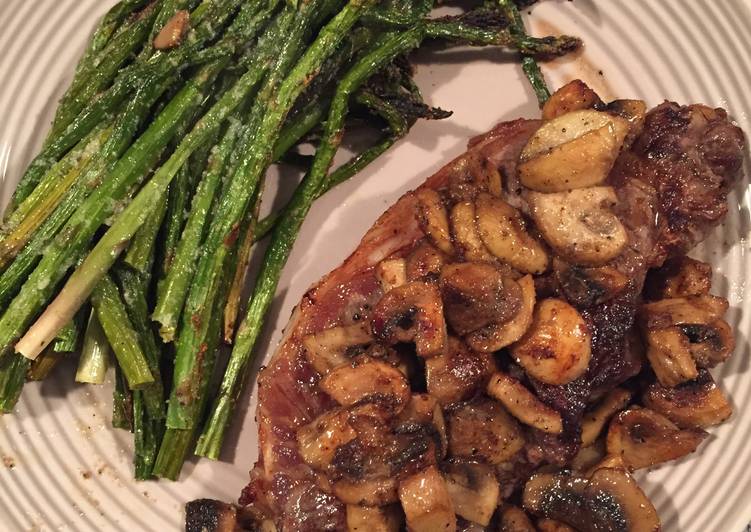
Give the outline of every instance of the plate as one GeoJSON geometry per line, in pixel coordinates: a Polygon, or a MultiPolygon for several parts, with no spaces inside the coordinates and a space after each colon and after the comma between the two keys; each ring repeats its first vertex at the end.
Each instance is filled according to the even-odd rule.
{"type": "MultiPolygon", "coordinates": [[[[73,385],[74,364],[57,368],[57,379],[27,386],[14,414],[0,418],[0,526],[1,530],[144,531],[178,530],[182,527],[184,502],[202,496],[235,500],[257,455],[251,392],[237,414],[222,461],[190,461],[179,482],[133,482],[131,470],[131,434],[110,429],[111,379],[103,387],[73,385]]],[[[605,97],[638,97],[654,105],[666,97],[679,102],[701,102],[727,108],[746,133],[751,133],[751,110],[748,89],[751,85],[751,3],[747,1],[677,0],[577,0],[573,2],[547,0],[532,8],[528,20],[533,33],[564,32],[583,37],[585,52],[544,66],[552,88],[580,76],[605,97]]],[[[323,197],[312,209],[285,271],[264,336],[258,346],[256,367],[270,354],[293,307],[310,284],[337,265],[356,245],[362,234],[388,205],[463,150],[468,136],[485,131],[499,121],[538,113],[533,97],[518,67],[496,50],[423,51],[418,56],[418,81],[430,103],[455,111],[448,121],[417,124],[406,138],[365,172],[323,197]]],[[[730,320],[739,342],[735,356],[717,372],[721,386],[728,392],[737,410],[732,421],[716,429],[699,454],[663,467],[640,480],[657,507],[666,531],[742,531],[751,517],[751,417],[751,382],[748,339],[751,299],[745,300],[745,278],[751,267],[747,245],[750,201],[747,176],[733,194],[728,219],[694,255],[711,263],[715,273],[714,290],[731,300],[730,320]]],[[[0,168],[2,201],[6,202],[24,167],[37,150],[92,27],[111,2],[98,0],[1,0],[0,11],[0,168]]]]}

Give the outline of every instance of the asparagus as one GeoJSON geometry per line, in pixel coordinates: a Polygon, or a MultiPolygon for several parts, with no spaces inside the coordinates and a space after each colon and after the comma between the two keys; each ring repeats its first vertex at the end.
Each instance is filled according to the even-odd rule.
{"type": "Polygon", "coordinates": [[[54,368],[57,366],[64,356],[62,352],[57,352],[51,349],[48,349],[31,364],[26,377],[30,381],[41,381],[46,379],[54,368]]]}
{"type": "Polygon", "coordinates": [[[95,384],[103,384],[108,366],[111,349],[103,329],[99,320],[95,309],[91,310],[86,328],[83,345],[75,378],[75,382],[95,384]]]}
{"type": "Polygon", "coordinates": [[[148,362],[138,341],[138,337],[128,316],[116,286],[109,276],[104,276],[101,280],[92,294],[92,304],[97,313],[97,317],[117,359],[118,363],[131,390],[139,388],[155,381],[148,362]]]}
{"type": "Polygon", "coordinates": [[[52,348],[56,352],[71,353],[77,350],[79,342],[84,325],[83,313],[84,309],[82,308],[75,316],[60,332],[57,336],[52,348]]]}
{"type": "MultiPolygon", "coordinates": [[[[543,76],[538,64],[534,58],[528,55],[522,55],[522,68],[529,81],[538,100],[540,107],[546,102],[550,95],[543,76]]],[[[513,0],[497,0],[500,6],[510,23],[511,31],[517,35],[522,37],[526,35],[524,24],[519,11],[513,0]]]]}
{"type": "Polygon", "coordinates": [[[112,424],[114,428],[118,428],[133,431],[133,399],[132,392],[129,390],[121,369],[116,364],[115,369],[115,387],[113,391],[113,411],[112,424]]]}
{"type": "MultiPolygon", "coordinates": [[[[337,48],[369,3],[356,0],[347,4],[319,33],[316,39],[277,89],[266,98],[262,95],[256,100],[254,111],[257,116],[263,116],[253,136],[253,141],[240,166],[233,176],[229,189],[210,228],[186,305],[177,345],[174,378],[167,419],[168,427],[185,429],[190,428],[200,398],[196,396],[197,384],[205,373],[211,370],[201,355],[201,346],[206,343],[207,325],[210,321],[205,313],[212,309],[225,264],[250,198],[255,192],[262,176],[271,161],[273,149],[286,116],[298,97],[320,69],[322,64],[337,48]],[[268,105],[273,100],[274,106],[268,105]]],[[[315,0],[301,6],[299,13],[300,22],[293,28],[293,33],[286,42],[278,63],[266,83],[275,83],[274,74],[284,74],[280,65],[295,60],[300,42],[319,6],[315,0]]]]}
{"type": "Polygon", "coordinates": [[[275,228],[245,318],[238,331],[232,353],[218,394],[213,403],[210,416],[197,443],[196,454],[214,459],[218,457],[233,407],[241,390],[243,378],[254,346],[263,325],[264,317],[273,298],[281,272],[290,252],[296,236],[312,203],[326,187],[328,170],[342,137],[342,130],[350,97],[373,73],[392,61],[395,57],[415,48],[428,36],[480,44],[510,45],[521,48],[533,49],[533,41],[513,38],[508,32],[473,27],[460,20],[446,18],[421,23],[406,31],[386,34],[374,44],[371,51],[363,56],[344,77],[337,88],[325,125],[324,134],[309,173],[293,198],[287,211],[275,228]]]}

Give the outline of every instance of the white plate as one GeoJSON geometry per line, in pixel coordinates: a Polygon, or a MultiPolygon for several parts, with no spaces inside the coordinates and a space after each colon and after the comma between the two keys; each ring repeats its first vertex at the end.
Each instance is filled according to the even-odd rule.
{"type": "MultiPolygon", "coordinates": [[[[257,453],[253,408],[247,403],[238,412],[223,462],[188,462],[179,482],[133,482],[131,470],[131,435],[110,429],[110,384],[100,388],[73,385],[73,366],[59,368],[55,381],[27,385],[16,412],[0,419],[0,530],[176,530],[182,527],[184,502],[203,495],[232,501],[240,492],[257,453]]],[[[582,77],[605,97],[640,97],[655,105],[665,97],[680,102],[702,102],[727,108],[747,133],[751,133],[748,90],[751,85],[751,3],[738,0],[601,0],[546,1],[532,9],[531,27],[540,32],[559,31],[582,36],[587,47],[583,55],[545,67],[553,88],[574,77],[582,77]]],[[[418,81],[430,102],[455,111],[453,118],[439,123],[418,123],[406,139],[365,172],[321,199],[310,213],[282,279],[266,335],[259,344],[258,357],[271,352],[292,309],[308,285],[338,264],[356,245],[360,237],[387,205],[464,149],[467,137],[486,130],[499,121],[537,113],[533,98],[516,64],[500,64],[498,51],[422,53],[418,81]]],[[[729,392],[737,411],[732,421],[715,430],[699,454],[652,473],[642,482],[658,508],[666,531],[741,531],[751,517],[751,422],[748,330],[750,302],[744,302],[750,205],[746,178],[732,197],[728,220],[696,255],[712,262],[716,274],[715,290],[731,300],[730,320],[737,333],[738,349],[733,359],[718,371],[721,386],[729,392]]],[[[0,176],[4,177],[1,195],[5,203],[22,170],[39,147],[53,112],[92,27],[111,1],[91,0],[0,0],[0,176]]]]}

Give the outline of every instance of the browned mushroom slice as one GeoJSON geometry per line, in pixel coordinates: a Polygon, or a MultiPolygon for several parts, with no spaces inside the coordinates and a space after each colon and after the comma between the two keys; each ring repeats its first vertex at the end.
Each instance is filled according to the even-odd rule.
{"type": "Polygon", "coordinates": [[[423,242],[406,258],[406,272],[408,281],[416,281],[430,279],[437,279],[443,266],[448,259],[445,254],[428,242],[423,242]]]}
{"type": "Polygon", "coordinates": [[[504,276],[500,270],[492,264],[475,262],[466,262],[446,265],[441,272],[440,285],[446,320],[453,330],[460,335],[464,335],[490,324],[507,322],[517,314],[521,306],[521,289],[516,281],[504,276]]]}
{"type": "Polygon", "coordinates": [[[518,170],[521,183],[528,188],[541,192],[557,192],[597,185],[605,181],[620,151],[629,130],[629,122],[623,118],[606,113],[585,109],[561,115],[547,122],[536,132],[522,151],[518,170]]]}
{"type": "Polygon", "coordinates": [[[518,424],[497,402],[487,399],[481,399],[459,406],[447,415],[449,451],[450,456],[481,459],[491,464],[497,464],[510,460],[524,445],[524,437],[518,424]]]}
{"type": "Polygon", "coordinates": [[[497,371],[491,378],[487,387],[487,394],[500,401],[513,416],[523,423],[548,433],[557,434],[561,433],[563,429],[562,419],[560,414],[540,401],[537,397],[520,382],[507,374],[497,371]]]}
{"type": "Polygon", "coordinates": [[[510,320],[504,323],[494,323],[471,333],[464,338],[475,351],[490,353],[497,351],[519,340],[526,332],[532,323],[536,299],[534,280],[530,274],[517,281],[521,292],[521,306],[516,315],[510,320]]]}
{"type": "Polygon", "coordinates": [[[619,294],[627,287],[629,280],[627,276],[611,266],[595,267],[582,267],[568,264],[556,258],[553,263],[553,269],[559,285],[567,301],[580,308],[598,305],[610,300],[619,294]]]}
{"type": "Polygon", "coordinates": [[[470,201],[460,201],[453,206],[451,213],[451,224],[452,232],[456,246],[459,252],[464,259],[470,261],[479,261],[492,262],[496,259],[488,252],[477,230],[475,208],[474,203],[470,201]]]}
{"type": "Polygon", "coordinates": [[[487,527],[498,505],[500,489],[499,484],[491,467],[485,464],[464,462],[446,464],[444,471],[446,486],[456,514],[467,520],[487,527]]]}
{"type": "Polygon", "coordinates": [[[603,103],[598,95],[583,82],[577,79],[564,85],[552,94],[545,103],[542,109],[542,119],[549,120],[574,111],[585,109],[590,109],[603,103]]]}
{"type": "Polygon", "coordinates": [[[353,349],[370,344],[373,340],[369,325],[365,323],[336,327],[303,337],[303,342],[306,357],[313,367],[319,373],[324,374],[338,366],[348,363],[350,359],[350,353],[353,349]]]}
{"type": "Polygon", "coordinates": [[[399,532],[403,519],[402,513],[397,505],[392,505],[381,507],[375,507],[355,505],[347,505],[346,510],[347,527],[349,532],[399,532]]]}
{"type": "Polygon", "coordinates": [[[624,470],[600,468],[589,478],[564,473],[556,474],[546,473],[533,475],[525,486],[523,497],[524,508],[538,516],[562,522],[584,532],[608,531],[629,532],[657,532],[660,528],[660,522],[654,507],[638,486],[632,477],[624,470]]]}
{"type": "Polygon", "coordinates": [[[588,446],[582,446],[574,457],[570,463],[571,468],[576,471],[586,471],[598,465],[605,457],[605,445],[603,439],[599,439],[588,446]]]}
{"type": "Polygon", "coordinates": [[[650,270],[646,278],[644,291],[647,298],[654,300],[692,296],[698,296],[710,294],[712,270],[710,265],[685,256],[668,259],[659,269],[650,270]]]}
{"type": "Polygon", "coordinates": [[[625,408],[628,404],[631,398],[631,393],[627,390],[620,388],[616,388],[608,393],[594,408],[585,414],[582,422],[581,439],[583,447],[591,445],[598,437],[609,420],[619,411],[625,408]]]}
{"type": "Polygon", "coordinates": [[[591,336],[587,326],[580,314],[571,305],[559,299],[545,299],[537,304],[532,324],[523,338],[511,347],[511,354],[529,375],[547,384],[560,385],[570,382],[583,374],[587,369],[591,354],[591,336]]]}
{"type": "Polygon", "coordinates": [[[628,242],[628,236],[624,227],[612,210],[618,201],[613,187],[592,187],[578,189],[566,192],[550,193],[529,192],[527,196],[532,218],[547,243],[562,257],[575,264],[596,266],[605,264],[621,254],[628,242]]]}
{"type": "Polygon", "coordinates": [[[635,139],[643,130],[647,108],[646,104],[643,100],[625,99],[619,99],[608,103],[606,107],[607,112],[621,117],[627,120],[629,124],[629,131],[624,141],[624,146],[629,147],[635,139]]]}
{"type": "Polygon", "coordinates": [[[575,529],[566,524],[562,522],[551,519],[544,518],[540,519],[536,522],[537,530],[539,532],[577,532],[575,529]]]}
{"type": "Polygon", "coordinates": [[[400,413],[395,423],[398,429],[406,424],[429,425],[435,430],[440,441],[440,452],[438,453],[440,457],[445,457],[448,447],[445,418],[440,404],[434,397],[428,394],[413,394],[405,409],[400,413]]]}
{"type": "Polygon", "coordinates": [[[336,481],[332,484],[333,493],[345,504],[370,506],[384,506],[398,501],[398,480],[392,476],[378,476],[360,480],[341,479],[336,481]]]}
{"type": "Polygon", "coordinates": [[[348,443],[356,438],[357,434],[349,423],[349,414],[346,410],[336,409],[323,414],[310,423],[299,428],[297,432],[298,450],[304,462],[316,469],[323,470],[332,462],[338,447],[348,443]]]}
{"type": "Polygon", "coordinates": [[[436,247],[449,255],[453,253],[453,246],[449,226],[448,216],[439,193],[433,189],[427,188],[420,188],[415,193],[418,200],[418,218],[421,227],[425,233],[436,247]]]}
{"type": "Polygon", "coordinates": [[[389,364],[364,357],[366,358],[354,361],[351,365],[340,366],[326,374],[320,382],[320,388],[341,405],[348,406],[363,402],[374,401],[388,406],[392,412],[397,413],[403,409],[410,397],[410,388],[403,373],[389,364]]]}
{"type": "Polygon", "coordinates": [[[515,506],[506,506],[500,514],[499,532],[538,532],[525,512],[521,509],[515,506]]]}
{"type": "Polygon", "coordinates": [[[675,386],[681,383],[694,379],[698,376],[698,369],[691,353],[688,338],[676,327],[662,329],[648,330],[645,335],[647,357],[654,372],[660,382],[666,386],[675,386]]]}
{"type": "Polygon", "coordinates": [[[507,203],[486,193],[478,194],[475,206],[478,231],[483,242],[492,255],[520,271],[525,273],[536,274],[541,274],[547,269],[549,260],[548,255],[541,243],[531,236],[527,231],[524,221],[519,212],[507,203]]]}
{"type": "Polygon", "coordinates": [[[618,414],[611,422],[607,436],[607,448],[608,454],[621,456],[624,462],[629,468],[636,469],[650,467],[685,456],[693,452],[706,437],[708,433],[699,429],[680,429],[667,418],[651,410],[644,408],[632,408],[618,414]]]}
{"type": "Polygon", "coordinates": [[[375,269],[375,275],[379,282],[383,291],[387,293],[390,289],[406,284],[407,280],[406,267],[406,261],[402,258],[396,258],[394,259],[387,259],[380,262],[375,269]]]}
{"type": "Polygon", "coordinates": [[[484,388],[487,381],[495,368],[495,364],[492,355],[485,353],[478,353],[471,350],[460,340],[454,337],[449,337],[447,350],[444,354],[427,359],[425,363],[425,376],[428,393],[437,399],[441,405],[447,405],[462,400],[468,399],[484,388]]]}
{"type": "Polygon", "coordinates": [[[729,418],[732,414],[732,407],[726,396],[714,381],[708,371],[702,371],[697,380],[685,383],[673,388],[667,388],[658,383],[653,383],[646,391],[643,397],[645,406],[665,416],[681,428],[705,428],[720,424],[729,418]]]}
{"type": "Polygon", "coordinates": [[[456,531],[457,525],[455,511],[444,480],[438,470],[434,467],[430,467],[401,481],[399,485],[399,498],[406,517],[407,526],[410,531],[417,532],[456,531]]]}
{"type": "Polygon", "coordinates": [[[374,335],[388,344],[413,341],[418,355],[425,357],[434,356],[443,352],[446,346],[447,331],[443,313],[443,306],[439,290],[434,284],[414,281],[393,289],[386,293],[376,305],[374,309],[371,323],[374,335]]]}

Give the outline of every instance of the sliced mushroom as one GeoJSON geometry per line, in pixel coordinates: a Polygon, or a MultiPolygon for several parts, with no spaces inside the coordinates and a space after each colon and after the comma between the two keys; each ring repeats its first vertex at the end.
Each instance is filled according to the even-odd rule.
{"type": "Polygon", "coordinates": [[[605,457],[605,447],[603,439],[599,439],[588,446],[582,446],[570,463],[571,468],[576,471],[586,471],[598,465],[605,457]]]}
{"type": "Polygon", "coordinates": [[[446,486],[456,514],[467,520],[484,526],[488,525],[498,505],[500,490],[499,484],[491,467],[485,464],[466,462],[448,463],[444,470],[446,486]]]}
{"type": "Polygon", "coordinates": [[[352,441],[357,437],[357,432],[349,425],[349,415],[346,410],[336,409],[323,414],[310,423],[299,428],[297,432],[298,450],[305,463],[318,470],[324,470],[333,461],[337,448],[352,441]]]}
{"type": "Polygon", "coordinates": [[[454,337],[449,337],[448,348],[444,354],[425,360],[425,374],[427,390],[441,405],[445,406],[459,401],[468,399],[484,388],[490,376],[495,369],[495,363],[491,354],[473,352],[460,340],[454,337]]]}
{"type": "Polygon", "coordinates": [[[428,394],[413,394],[410,399],[406,407],[400,414],[396,421],[397,431],[406,424],[415,425],[429,425],[433,427],[437,434],[440,441],[440,452],[438,453],[441,458],[445,457],[448,449],[448,445],[445,420],[441,406],[437,399],[428,394]]]}
{"type": "Polygon", "coordinates": [[[546,405],[520,382],[512,377],[502,372],[496,372],[491,378],[487,387],[487,394],[500,401],[513,416],[523,423],[548,433],[558,434],[563,431],[562,417],[559,413],[546,405]]]}
{"type": "Polygon", "coordinates": [[[524,221],[519,212],[506,202],[488,194],[483,193],[478,195],[475,205],[478,231],[483,242],[492,255],[520,271],[525,273],[540,274],[547,269],[549,260],[547,253],[542,245],[527,232],[524,221]]]}
{"type": "Polygon", "coordinates": [[[387,259],[380,262],[375,269],[375,274],[380,284],[383,291],[387,292],[393,288],[406,284],[407,280],[406,265],[406,260],[400,257],[395,259],[387,259]]]}
{"type": "Polygon", "coordinates": [[[390,476],[378,476],[361,480],[342,479],[335,481],[332,485],[333,492],[343,503],[351,505],[376,506],[384,506],[398,501],[398,481],[396,477],[390,476]]]}
{"type": "Polygon", "coordinates": [[[629,278],[612,266],[592,267],[583,267],[569,264],[557,258],[553,262],[553,270],[561,290],[567,301],[580,308],[585,308],[604,303],[612,299],[622,292],[629,285],[629,278]]]}
{"type": "Polygon", "coordinates": [[[526,332],[532,323],[536,299],[534,280],[531,275],[527,275],[517,281],[521,291],[521,305],[519,310],[512,319],[504,323],[495,323],[482,328],[467,335],[465,339],[469,346],[476,351],[489,353],[497,351],[519,340],[526,332]]]}
{"type": "Polygon", "coordinates": [[[607,112],[621,117],[627,120],[629,124],[629,130],[624,142],[624,147],[629,147],[633,142],[642,132],[647,109],[646,103],[642,100],[626,99],[620,99],[608,103],[606,107],[607,112]]]}
{"type": "MultiPolygon", "coordinates": [[[[585,476],[591,478],[597,470],[605,468],[621,470],[622,471],[628,471],[628,468],[621,455],[605,455],[596,463],[586,469],[585,476]]],[[[603,447],[603,453],[605,450],[603,447]]]]}
{"type": "Polygon", "coordinates": [[[621,254],[628,242],[628,236],[624,227],[611,209],[618,201],[613,187],[592,187],[563,192],[544,194],[530,191],[527,196],[532,218],[547,243],[562,257],[575,264],[596,266],[604,264],[621,254]]]}
{"type": "Polygon", "coordinates": [[[503,275],[500,269],[491,264],[475,262],[448,264],[442,270],[439,284],[443,301],[446,320],[453,330],[460,335],[464,335],[492,323],[504,323],[516,315],[521,305],[521,290],[517,282],[503,275]]]}
{"type": "Polygon", "coordinates": [[[542,111],[542,118],[545,120],[550,120],[565,114],[584,109],[589,109],[602,104],[602,101],[596,93],[586,85],[583,81],[576,79],[565,84],[553,93],[543,106],[542,111]]]}
{"type": "Polygon", "coordinates": [[[402,514],[398,506],[392,505],[381,507],[374,507],[355,505],[347,505],[346,510],[346,515],[348,532],[399,532],[403,519],[402,514]]]}
{"type": "Polygon", "coordinates": [[[685,383],[673,388],[667,388],[658,383],[653,383],[646,391],[643,397],[643,401],[645,406],[665,416],[681,428],[706,428],[723,423],[732,415],[732,406],[723,392],[715,383],[710,374],[703,370],[697,380],[685,383]]]}
{"type": "Polygon", "coordinates": [[[690,351],[690,347],[688,339],[681,330],[676,327],[662,329],[648,330],[645,335],[647,357],[656,376],[663,385],[671,387],[687,381],[695,379],[698,375],[698,370],[690,351]]]}
{"type": "Polygon", "coordinates": [[[449,226],[448,215],[438,192],[429,188],[420,188],[415,193],[418,200],[418,218],[421,227],[425,233],[436,247],[445,253],[451,255],[453,252],[453,248],[449,226]]]}
{"type": "Polygon", "coordinates": [[[448,260],[445,254],[428,242],[423,242],[406,258],[406,265],[407,281],[431,280],[436,279],[439,275],[443,266],[448,260]]]}
{"type": "Polygon", "coordinates": [[[476,224],[476,216],[474,203],[470,201],[460,201],[453,206],[451,213],[451,225],[453,237],[458,251],[466,261],[477,261],[493,262],[495,259],[488,251],[483,243],[478,231],[476,224]]]}
{"type": "Polygon", "coordinates": [[[447,331],[443,313],[443,306],[439,290],[434,284],[414,281],[393,289],[384,295],[374,308],[372,320],[372,330],[376,337],[389,344],[414,341],[417,354],[423,357],[435,356],[443,352],[446,346],[447,331]]]}
{"type": "Polygon", "coordinates": [[[506,506],[501,513],[498,532],[537,532],[536,528],[533,525],[526,513],[521,509],[515,506],[506,506]]]}
{"type": "Polygon", "coordinates": [[[408,402],[410,395],[410,388],[403,373],[389,364],[366,357],[353,363],[339,367],[326,374],[320,382],[321,389],[341,405],[348,406],[364,402],[374,401],[386,405],[395,413],[401,411],[408,402]]]}
{"type": "Polygon", "coordinates": [[[358,323],[353,325],[330,328],[304,337],[303,342],[306,357],[316,371],[321,374],[326,374],[331,370],[350,361],[350,352],[354,349],[369,345],[373,340],[369,325],[365,323],[358,323]]]}
{"type": "Polygon", "coordinates": [[[447,415],[449,451],[450,456],[474,459],[481,459],[491,464],[497,464],[510,460],[524,445],[524,437],[518,424],[497,402],[486,399],[481,399],[459,406],[447,415]]]}
{"type": "Polygon", "coordinates": [[[523,338],[511,347],[511,354],[529,375],[547,384],[560,385],[570,382],[583,374],[587,369],[591,354],[591,335],[587,326],[580,314],[569,304],[559,299],[544,299],[536,305],[532,324],[523,338]]]}
{"type": "Polygon", "coordinates": [[[609,420],[619,411],[625,408],[628,404],[631,398],[631,392],[622,388],[615,388],[608,393],[597,405],[594,409],[585,414],[582,422],[581,439],[583,447],[591,445],[598,437],[609,420]]]}
{"type": "Polygon", "coordinates": [[[660,530],[660,522],[654,507],[629,474],[623,470],[602,468],[596,471],[590,479],[565,473],[555,474],[546,473],[533,475],[525,486],[523,497],[524,507],[529,511],[541,517],[562,522],[584,532],[608,531],[631,532],[656,532],[660,530]]]}
{"type": "Polygon", "coordinates": [[[547,122],[536,132],[522,151],[518,170],[521,183],[530,189],[542,192],[557,192],[593,186],[604,182],[620,152],[629,129],[629,122],[623,118],[606,113],[590,110],[579,110],[559,116],[547,122]]]}
{"type": "Polygon", "coordinates": [[[626,465],[632,469],[637,469],[650,467],[685,456],[693,452],[708,435],[705,431],[697,429],[680,429],[667,418],[651,410],[644,408],[632,408],[618,414],[611,422],[607,436],[607,454],[620,455],[626,465]]]}
{"type": "Polygon", "coordinates": [[[430,467],[405,479],[399,485],[399,498],[406,517],[407,526],[410,531],[417,532],[456,531],[457,524],[454,508],[443,477],[435,467],[430,467]]]}
{"type": "Polygon", "coordinates": [[[644,290],[647,297],[653,300],[691,296],[697,296],[708,295],[711,288],[712,269],[710,265],[685,256],[668,259],[659,269],[650,270],[647,276],[644,290]]]}
{"type": "Polygon", "coordinates": [[[544,518],[539,520],[536,522],[538,532],[576,532],[576,530],[568,525],[559,521],[551,519],[544,518]]]}

